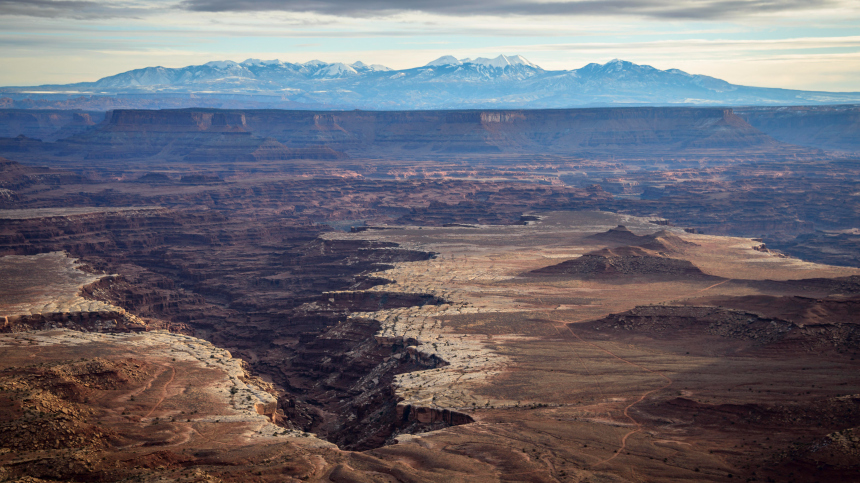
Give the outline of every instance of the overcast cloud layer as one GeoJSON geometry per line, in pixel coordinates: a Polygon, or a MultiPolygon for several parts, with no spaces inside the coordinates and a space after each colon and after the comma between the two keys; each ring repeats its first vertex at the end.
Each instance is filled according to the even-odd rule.
{"type": "Polygon", "coordinates": [[[663,69],[674,68],[717,77],[736,84],[816,90],[860,91],[860,3],[856,0],[564,0],[546,1],[524,0],[319,0],[0,0],[0,85],[62,84],[92,80],[132,69],[150,66],[182,67],[215,60],[276,59],[291,62],[322,61],[351,63],[359,60],[399,69],[419,66],[441,56],[471,57],[521,54],[548,70],[575,69],[593,61],[601,63],[618,58],[663,69]]]}
{"type": "Polygon", "coordinates": [[[553,1],[507,0],[492,1],[482,0],[209,0],[132,0],[104,1],[82,0],[0,0],[0,15],[15,15],[39,17],[61,17],[82,18],[142,16],[159,10],[180,9],[195,12],[308,12],[334,16],[380,17],[407,12],[421,12],[454,16],[631,16],[648,17],[658,19],[710,20],[791,13],[829,9],[837,9],[850,3],[843,0],[595,0],[553,1]]]}
{"type": "Polygon", "coordinates": [[[24,16],[50,18],[94,19],[141,17],[176,4],[158,1],[102,1],[80,0],[0,0],[0,16],[24,16]]]}
{"type": "Polygon", "coordinates": [[[639,16],[670,19],[717,19],[802,10],[814,10],[839,4],[834,0],[621,0],[591,0],[543,2],[516,0],[489,1],[481,0],[326,0],[319,1],[299,0],[184,0],[180,6],[193,11],[223,12],[258,11],[277,11],[310,12],[332,15],[370,16],[387,15],[405,12],[423,12],[447,15],[518,15],[523,16],[564,15],[639,16]]]}

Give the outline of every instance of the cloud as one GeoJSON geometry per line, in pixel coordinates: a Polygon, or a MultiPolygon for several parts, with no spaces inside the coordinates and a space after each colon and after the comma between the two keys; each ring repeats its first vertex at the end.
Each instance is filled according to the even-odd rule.
{"type": "Polygon", "coordinates": [[[813,10],[840,5],[840,0],[575,0],[545,1],[521,0],[312,0],[181,0],[180,7],[191,11],[206,12],[247,12],[270,11],[306,12],[339,16],[356,16],[363,17],[384,16],[406,12],[421,12],[454,16],[508,15],[527,16],[577,15],[630,16],[670,19],[705,20],[731,18],[765,14],[776,14],[804,10],[813,10]]]}
{"type": "Polygon", "coordinates": [[[150,11],[159,4],[129,2],[80,0],[0,0],[0,17],[13,16],[23,16],[30,17],[53,18],[92,19],[106,18],[133,17],[142,15],[150,11]]]}
{"type": "Polygon", "coordinates": [[[142,17],[178,9],[194,12],[225,13],[282,12],[319,14],[343,17],[383,17],[412,12],[461,17],[490,16],[595,16],[652,18],[666,20],[712,20],[815,11],[832,8],[850,11],[858,10],[847,0],[0,0],[0,16],[27,16],[32,17],[89,19],[127,17],[142,17]]]}
{"type": "Polygon", "coordinates": [[[565,51],[598,52],[603,51],[612,52],[637,50],[648,52],[667,51],[690,52],[766,51],[774,52],[782,50],[860,49],[860,36],[845,36],[843,37],[816,37],[769,39],[697,39],[665,40],[630,42],[576,43],[534,45],[528,47],[532,49],[546,51],[565,51]]]}

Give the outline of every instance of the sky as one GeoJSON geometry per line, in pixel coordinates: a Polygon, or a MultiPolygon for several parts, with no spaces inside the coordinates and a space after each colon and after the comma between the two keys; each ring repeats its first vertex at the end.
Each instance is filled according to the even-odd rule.
{"type": "Polygon", "coordinates": [[[396,69],[421,66],[443,55],[472,58],[519,54],[547,70],[575,69],[592,62],[603,63],[616,58],[663,69],[676,68],[695,74],[708,75],[743,85],[829,91],[860,91],[860,0],[851,0],[265,0],[0,0],[0,86],[29,86],[90,81],[132,69],[150,66],[181,67],[215,60],[276,59],[289,62],[311,61],[377,63],[396,69]]]}

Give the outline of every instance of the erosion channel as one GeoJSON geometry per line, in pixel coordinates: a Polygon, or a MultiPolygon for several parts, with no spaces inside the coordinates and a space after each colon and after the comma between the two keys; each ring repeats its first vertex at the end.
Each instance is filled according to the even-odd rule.
{"type": "Polygon", "coordinates": [[[152,328],[161,326],[207,339],[249,363],[254,372],[281,389],[275,422],[290,428],[314,433],[347,449],[365,450],[391,442],[398,433],[423,431],[470,420],[469,416],[417,420],[415,412],[399,413],[392,385],[395,374],[437,367],[446,363],[438,358],[422,358],[413,348],[421,343],[411,338],[377,338],[380,322],[360,314],[383,309],[445,303],[443,299],[431,295],[365,290],[391,281],[366,275],[391,267],[391,263],[430,259],[433,253],[402,249],[392,243],[316,239],[319,227],[267,228],[263,239],[245,223],[230,223],[229,218],[184,215],[166,210],[142,210],[132,213],[100,213],[32,218],[18,221],[18,228],[28,237],[13,248],[19,254],[61,249],[79,257],[88,271],[111,274],[83,288],[84,297],[113,304],[144,318],[152,328]],[[219,230],[216,250],[189,250],[187,246],[202,242],[207,230],[219,230]],[[65,240],[39,240],[45,231],[63,231],[65,240]],[[239,233],[224,233],[230,225],[241,229],[239,233]],[[189,234],[187,224],[195,225],[197,233],[189,234]],[[103,242],[95,245],[89,240],[99,237],[103,242]]]}

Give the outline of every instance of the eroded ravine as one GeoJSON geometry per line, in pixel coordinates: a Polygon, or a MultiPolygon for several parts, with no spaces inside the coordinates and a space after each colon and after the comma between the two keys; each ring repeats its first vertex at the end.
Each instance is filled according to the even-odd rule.
{"type": "MultiPolygon", "coordinates": [[[[371,318],[352,317],[339,322],[335,319],[344,312],[365,310],[387,306],[407,307],[413,304],[442,304],[444,299],[418,294],[353,292],[351,297],[327,297],[300,305],[299,310],[306,317],[315,317],[329,326],[297,349],[286,368],[281,367],[278,372],[265,370],[270,367],[257,357],[258,373],[288,391],[280,391],[280,416],[274,415],[274,421],[290,429],[312,431],[324,438],[350,449],[367,449],[390,442],[393,431],[420,431],[424,426],[437,428],[471,421],[468,417],[435,419],[427,424],[398,410],[392,386],[396,374],[433,368],[446,364],[440,358],[421,358],[410,345],[418,342],[408,340],[393,342],[375,337],[380,324],[371,318]]],[[[125,310],[110,304],[112,286],[96,276],[90,276],[89,280],[95,280],[84,293],[90,300],[101,295],[106,302],[88,302],[97,306],[96,317],[108,309],[125,314],[125,310]]],[[[157,364],[161,369],[159,378],[167,378],[151,390],[159,395],[142,418],[147,420],[171,394],[170,389],[177,372],[173,366],[157,364]]],[[[70,324],[69,317],[49,317],[50,323],[43,329],[60,328],[70,324]]],[[[99,322],[84,329],[99,332],[103,324],[99,322]]],[[[64,264],[65,255],[51,261],[64,264]]],[[[70,305],[71,309],[79,307],[79,303],[70,305]]],[[[270,405],[264,401],[263,408],[270,405]]],[[[87,302],[78,298],[86,306],[87,302]]]]}
{"type": "MultiPolygon", "coordinates": [[[[468,440],[478,433],[531,448],[550,427],[532,430],[518,423],[529,415],[558,414],[557,425],[578,429],[563,436],[589,444],[576,450],[594,471],[607,471],[629,458],[628,448],[660,444],[646,411],[671,394],[660,389],[666,380],[683,380],[678,357],[611,341],[592,343],[605,329],[562,333],[562,325],[594,320],[638,307],[689,298],[737,296],[759,290],[802,290],[786,281],[755,285],[725,277],[763,266],[774,274],[793,274],[800,267],[817,276],[840,271],[756,251],[754,240],[684,235],[691,243],[687,251],[670,254],[701,267],[707,277],[688,271],[667,280],[657,266],[641,265],[642,273],[534,274],[541,269],[603,249],[591,235],[610,232],[623,222],[636,233],[655,233],[660,229],[644,220],[604,213],[555,214],[529,226],[393,227],[356,233],[329,233],[264,256],[247,247],[233,247],[209,265],[185,258],[180,249],[124,254],[114,276],[95,283],[87,293],[136,314],[148,324],[160,324],[204,338],[249,363],[254,372],[281,389],[275,419],[284,426],[314,433],[346,449],[378,449],[365,454],[390,454],[466,434],[468,440]],[[153,280],[171,280],[180,296],[157,298],[153,280]],[[241,265],[253,281],[243,286],[225,272],[241,265]],[[624,277],[640,277],[634,291],[624,277]],[[446,431],[409,436],[447,427],[446,431]]],[[[143,415],[159,404],[169,373],[154,385],[143,415]]],[[[526,462],[547,461],[547,471],[560,472],[562,461],[529,452],[526,462]]],[[[84,256],[91,267],[112,265],[94,255],[84,256]]],[[[703,367],[697,354],[686,358],[703,367]]]]}
{"type": "MultiPolygon", "coordinates": [[[[353,316],[385,309],[443,305],[444,299],[423,293],[383,292],[388,280],[366,276],[397,262],[432,259],[432,253],[398,248],[397,244],[316,239],[319,228],[268,228],[262,240],[258,233],[217,215],[196,216],[162,209],[137,212],[56,216],[60,211],[30,214],[19,223],[33,228],[21,232],[15,251],[32,253],[64,249],[81,259],[80,266],[90,274],[65,266],[61,269],[77,275],[85,285],[80,296],[70,294],[68,310],[91,309],[99,321],[110,318],[105,307],[114,308],[121,329],[133,320],[138,330],[159,328],[203,338],[246,361],[252,370],[279,388],[280,424],[295,430],[311,431],[348,449],[367,449],[390,442],[394,430],[419,431],[423,424],[400,413],[391,385],[397,374],[437,367],[446,364],[441,358],[422,358],[410,349],[410,340],[390,341],[376,337],[381,323],[370,317],[353,316]],[[184,244],[211,243],[217,235],[222,240],[216,257],[206,257],[204,252],[185,250],[184,244]],[[48,235],[57,230],[50,225],[59,225],[65,234],[60,240],[48,235]],[[373,286],[383,287],[382,291],[366,292],[373,286]],[[324,294],[333,288],[338,295],[324,294]]],[[[68,317],[45,320],[41,313],[58,303],[50,299],[38,307],[38,314],[6,322],[33,328],[57,326],[101,331],[92,325],[69,325],[68,317]]],[[[428,427],[438,428],[466,420],[466,418],[434,420],[428,427]]]]}

